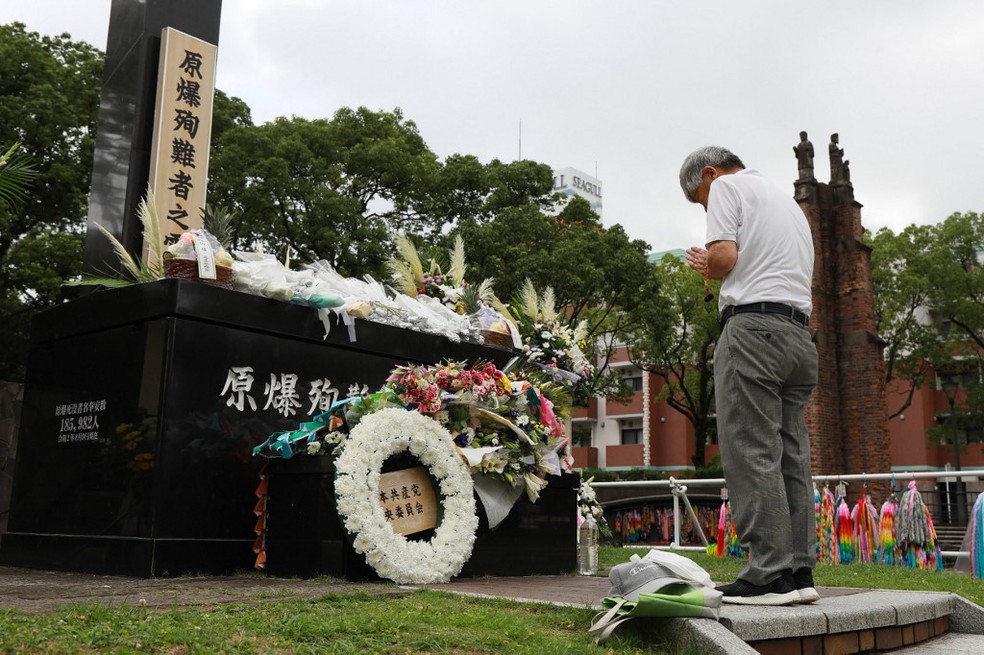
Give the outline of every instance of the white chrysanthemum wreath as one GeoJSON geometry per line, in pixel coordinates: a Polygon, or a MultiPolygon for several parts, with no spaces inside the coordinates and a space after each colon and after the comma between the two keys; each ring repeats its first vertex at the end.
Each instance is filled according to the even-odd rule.
{"type": "Polygon", "coordinates": [[[354,536],[353,547],[380,576],[401,584],[424,584],[448,581],[459,572],[471,554],[478,526],[472,479],[466,465],[459,456],[449,432],[437,422],[417,412],[398,408],[386,408],[367,415],[352,429],[336,462],[335,492],[338,512],[347,531],[354,536]],[[394,532],[378,500],[382,464],[391,456],[407,450],[417,458],[437,482],[442,500],[443,518],[429,541],[412,541],[394,532]]]}

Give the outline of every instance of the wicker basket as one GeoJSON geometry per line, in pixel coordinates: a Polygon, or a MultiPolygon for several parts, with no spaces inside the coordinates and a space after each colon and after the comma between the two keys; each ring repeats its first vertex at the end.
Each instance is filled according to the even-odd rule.
{"type": "Polygon", "coordinates": [[[216,265],[216,280],[200,279],[198,272],[198,261],[191,259],[170,257],[164,259],[164,271],[166,277],[199,281],[214,286],[231,289],[232,285],[233,269],[225,266],[216,265]]]}
{"type": "Polygon", "coordinates": [[[484,330],[480,330],[485,344],[499,348],[509,350],[514,350],[513,338],[510,334],[496,331],[484,330]]]}

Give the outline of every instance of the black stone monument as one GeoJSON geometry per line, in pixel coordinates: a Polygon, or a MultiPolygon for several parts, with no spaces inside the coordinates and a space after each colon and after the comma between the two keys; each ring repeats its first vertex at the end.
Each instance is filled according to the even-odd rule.
{"type": "Polygon", "coordinates": [[[100,225],[108,230],[131,252],[141,252],[143,245],[142,227],[137,219],[137,208],[146,191],[149,176],[161,34],[163,27],[170,27],[218,46],[222,0],[113,0],[107,41],[104,80],[101,95],[83,261],[83,273],[102,275],[118,266],[111,244],[94,226],[100,225]]]}
{"type": "MultiPolygon", "coordinates": [[[[96,292],[34,316],[8,528],[0,544],[0,565],[144,576],[227,573],[253,568],[255,490],[262,462],[251,451],[272,432],[293,429],[336,399],[379,388],[394,367],[409,362],[434,364],[442,360],[491,361],[503,367],[513,352],[357,320],[354,341],[345,326],[336,325],[329,333],[314,309],[184,280],[167,280],[96,292]]],[[[84,273],[103,273],[117,263],[109,242],[93,226],[103,225],[133,253],[142,250],[142,233],[135,211],[147,185],[161,29],[169,26],[217,45],[221,0],[113,0],[83,264],[84,273]]],[[[576,475],[548,487],[540,504],[516,510],[491,537],[482,535],[466,574],[570,572],[575,564],[576,475]]],[[[289,509],[297,482],[330,488],[332,477],[303,478],[304,468],[295,462],[280,463],[278,512],[271,511],[270,533],[301,548],[327,549],[313,566],[351,577],[365,576],[346,548],[332,504],[289,509]]]]}
{"type": "Polygon", "coordinates": [[[262,462],[251,450],[273,432],[295,428],[336,398],[380,387],[393,367],[407,362],[436,363],[444,359],[492,361],[503,367],[513,352],[357,320],[353,342],[345,325],[338,324],[328,333],[314,309],[183,280],[170,279],[95,293],[39,314],[34,322],[8,530],[0,544],[0,563],[7,565],[145,576],[163,576],[196,573],[222,574],[253,568],[255,490],[262,462]]]}

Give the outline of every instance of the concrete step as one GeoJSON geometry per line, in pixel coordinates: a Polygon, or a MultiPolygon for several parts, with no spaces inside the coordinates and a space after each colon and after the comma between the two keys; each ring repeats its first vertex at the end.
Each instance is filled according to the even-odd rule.
{"type": "Polygon", "coordinates": [[[891,652],[900,655],[979,655],[984,652],[984,636],[965,634],[949,633],[919,644],[903,647],[891,652]]]}
{"type": "Polygon", "coordinates": [[[948,593],[911,592],[836,588],[820,588],[821,599],[814,604],[785,607],[727,606],[721,612],[721,624],[759,653],[773,654],[878,652],[924,642],[950,631],[950,616],[955,612],[957,597],[948,593]]]}
{"type": "MultiPolygon", "coordinates": [[[[984,609],[951,593],[837,588],[819,588],[821,599],[814,604],[777,607],[723,605],[719,621],[704,619],[659,619],[657,629],[676,639],[681,645],[702,653],[728,655],[744,653],[753,654],[797,655],[811,653],[844,653],[875,652],[932,645],[934,655],[966,652],[959,650],[948,651],[943,648],[962,648],[971,643],[975,654],[984,653],[984,609]]],[[[608,578],[584,576],[534,576],[530,577],[457,579],[446,585],[434,585],[429,588],[457,593],[600,609],[600,600],[608,594],[610,586],[608,578]]]]}
{"type": "Polygon", "coordinates": [[[953,526],[945,525],[943,526],[936,526],[937,537],[937,541],[941,549],[945,551],[953,551],[960,550],[967,528],[966,526],[953,526]]]}

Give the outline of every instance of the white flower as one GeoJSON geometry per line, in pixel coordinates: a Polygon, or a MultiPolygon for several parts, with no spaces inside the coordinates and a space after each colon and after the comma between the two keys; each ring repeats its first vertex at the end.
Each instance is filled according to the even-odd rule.
{"type": "Polygon", "coordinates": [[[471,554],[478,522],[471,478],[448,433],[439,423],[418,413],[395,408],[387,408],[365,416],[349,435],[336,462],[336,483],[337,507],[346,528],[355,535],[353,546],[380,575],[399,584],[423,584],[447,581],[459,572],[471,554]],[[408,450],[427,467],[438,483],[443,503],[443,518],[430,541],[410,541],[393,531],[378,502],[380,468],[389,455],[408,450]]]}
{"type": "Polygon", "coordinates": [[[341,443],[344,441],[345,435],[338,431],[332,431],[325,436],[323,440],[325,444],[330,445],[336,445],[341,443]]]}
{"type": "Polygon", "coordinates": [[[485,454],[481,460],[480,467],[481,472],[486,473],[492,472],[502,474],[509,462],[509,455],[502,448],[485,454]]]}
{"type": "Polygon", "coordinates": [[[319,453],[321,449],[321,442],[317,441],[307,443],[307,455],[315,455],[319,453]]]}
{"type": "Polygon", "coordinates": [[[546,480],[531,473],[525,473],[522,477],[529,500],[534,503],[538,500],[540,491],[547,486],[546,480]]]}

